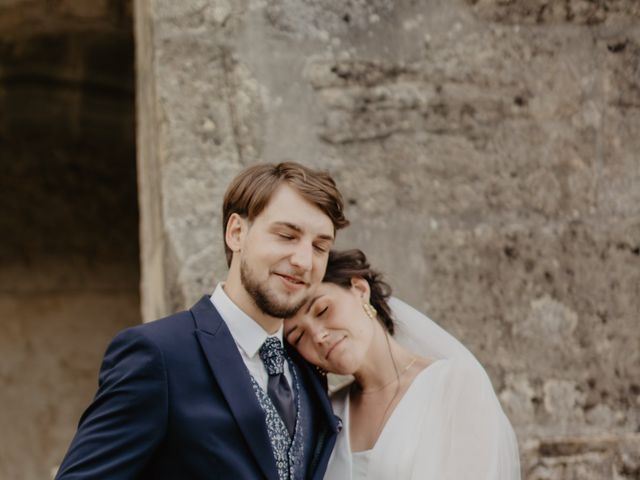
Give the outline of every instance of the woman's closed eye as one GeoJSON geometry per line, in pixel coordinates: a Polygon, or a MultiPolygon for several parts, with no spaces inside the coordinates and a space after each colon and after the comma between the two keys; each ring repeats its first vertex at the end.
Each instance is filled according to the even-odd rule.
{"type": "Polygon", "coordinates": [[[287,340],[291,345],[296,346],[298,345],[301,339],[304,335],[304,329],[297,325],[295,325],[292,329],[285,333],[285,336],[287,340]],[[295,332],[299,332],[297,338],[293,339],[294,333],[295,332]]]}
{"type": "MultiPolygon", "coordinates": [[[[294,340],[292,344],[297,347],[299,344],[305,333],[303,329],[296,326],[289,334],[290,337],[293,333],[293,331],[298,331],[300,332],[296,339],[294,340]]],[[[328,310],[330,306],[326,306],[326,307],[319,309],[319,310],[315,315],[316,318],[322,317],[328,310]]]]}

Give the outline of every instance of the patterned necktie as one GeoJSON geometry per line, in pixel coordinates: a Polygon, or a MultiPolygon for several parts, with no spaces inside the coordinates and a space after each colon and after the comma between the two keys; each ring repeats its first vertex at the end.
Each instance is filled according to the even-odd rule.
{"type": "Polygon", "coordinates": [[[295,410],[291,388],[284,374],[284,349],[282,343],[278,338],[272,337],[268,337],[260,348],[259,354],[266,368],[269,375],[267,393],[283,421],[290,435],[293,435],[295,423],[295,410]]]}

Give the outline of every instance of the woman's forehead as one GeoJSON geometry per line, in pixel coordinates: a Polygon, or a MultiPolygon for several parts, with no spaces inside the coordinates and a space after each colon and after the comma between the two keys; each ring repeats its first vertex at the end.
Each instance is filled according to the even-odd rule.
{"type": "Polygon", "coordinates": [[[339,288],[336,284],[329,282],[322,282],[316,287],[315,292],[316,295],[324,295],[332,293],[335,289],[339,288]]]}
{"type": "Polygon", "coordinates": [[[313,304],[317,300],[321,299],[324,297],[334,298],[339,295],[343,288],[333,283],[329,282],[321,282],[311,293],[307,301],[304,306],[301,310],[307,311],[308,307],[313,304]]]}
{"type": "Polygon", "coordinates": [[[336,295],[342,292],[347,292],[345,288],[332,282],[323,282],[318,284],[309,297],[310,299],[317,296],[322,295],[336,295]]]}

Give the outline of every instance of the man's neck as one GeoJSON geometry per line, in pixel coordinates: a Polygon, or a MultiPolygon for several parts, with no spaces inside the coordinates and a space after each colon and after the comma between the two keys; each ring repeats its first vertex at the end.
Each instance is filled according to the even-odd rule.
{"type": "Polygon", "coordinates": [[[223,285],[223,290],[232,302],[259,325],[270,335],[276,333],[282,326],[283,319],[274,317],[267,315],[259,309],[252,297],[248,293],[241,285],[235,285],[232,283],[228,282],[223,285]]]}

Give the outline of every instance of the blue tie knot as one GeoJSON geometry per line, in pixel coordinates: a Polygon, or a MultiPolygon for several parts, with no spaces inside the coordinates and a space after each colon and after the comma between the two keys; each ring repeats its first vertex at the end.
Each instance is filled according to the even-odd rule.
{"type": "Polygon", "coordinates": [[[259,353],[261,359],[266,368],[269,375],[271,376],[283,374],[284,369],[284,348],[282,343],[277,337],[268,337],[260,348],[259,353]]]}

